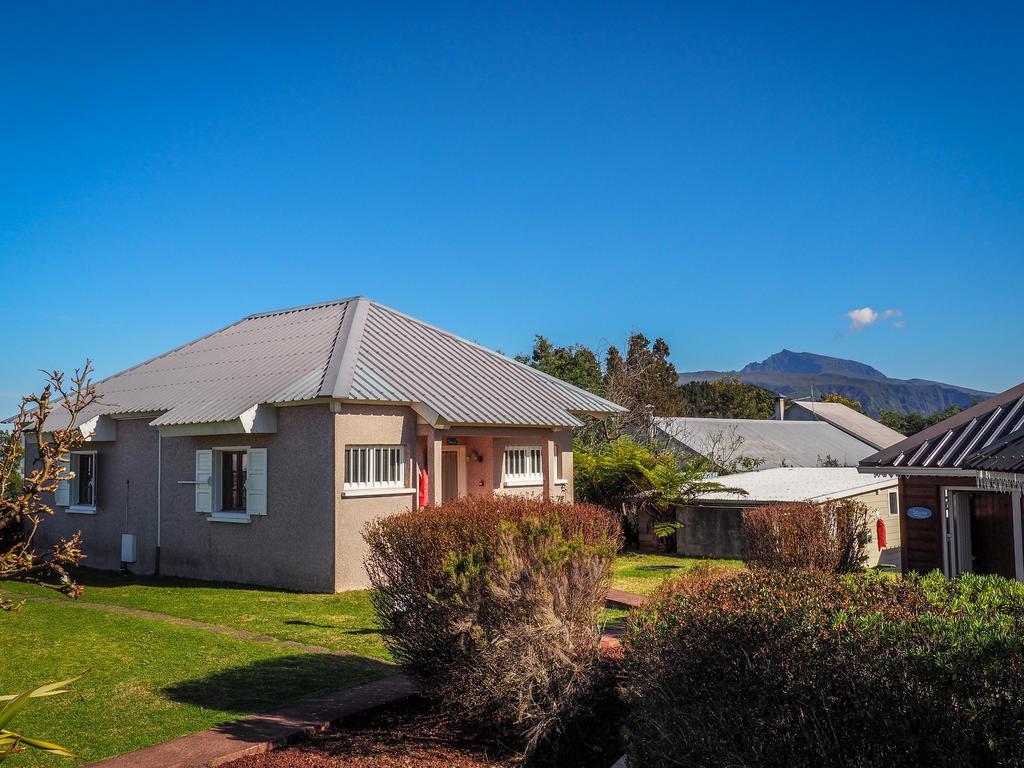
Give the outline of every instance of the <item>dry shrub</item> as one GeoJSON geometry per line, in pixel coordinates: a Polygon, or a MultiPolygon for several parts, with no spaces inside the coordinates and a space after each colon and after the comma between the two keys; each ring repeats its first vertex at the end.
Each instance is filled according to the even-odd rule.
{"type": "Polygon", "coordinates": [[[869,533],[869,511],[864,504],[850,500],[840,500],[821,503],[793,503],[744,509],[742,515],[743,558],[749,566],[776,569],[808,569],[832,573],[847,573],[861,570],[867,559],[866,547],[869,533]]]}
{"type": "Polygon", "coordinates": [[[667,583],[647,605],[632,614],[624,644],[624,693],[628,703],[626,740],[630,764],[647,768],[718,766],[792,768],[898,766],[1020,766],[1024,760],[1024,585],[996,577],[968,576],[952,583],[937,575],[904,578],[870,572],[845,575],[762,569],[731,574],[705,573],[667,583]]]}
{"type": "Polygon", "coordinates": [[[558,733],[578,715],[595,681],[598,662],[600,616],[610,579],[610,563],[622,540],[618,522],[610,512],[597,506],[560,504],[510,497],[467,498],[374,521],[363,534],[369,545],[367,568],[374,588],[373,601],[389,649],[397,661],[421,682],[424,692],[466,725],[527,756],[535,754],[540,744],[553,754],[558,733]]]}

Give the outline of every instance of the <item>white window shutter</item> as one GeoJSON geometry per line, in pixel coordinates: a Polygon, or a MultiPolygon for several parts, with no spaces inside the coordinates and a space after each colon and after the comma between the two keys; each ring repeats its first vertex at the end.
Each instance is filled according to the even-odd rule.
{"type": "Polygon", "coordinates": [[[265,515],[267,511],[267,448],[249,448],[248,453],[248,464],[246,478],[246,512],[252,515],[265,515]]]}
{"type": "Polygon", "coordinates": [[[207,514],[212,514],[213,488],[212,480],[213,466],[213,450],[196,450],[195,479],[195,508],[198,513],[207,514]]]}
{"type": "MultiPolygon", "coordinates": [[[[70,480],[61,480],[58,484],[55,494],[55,506],[70,507],[70,480]]],[[[59,463],[66,471],[69,467],[69,462],[65,461],[59,463]]]]}

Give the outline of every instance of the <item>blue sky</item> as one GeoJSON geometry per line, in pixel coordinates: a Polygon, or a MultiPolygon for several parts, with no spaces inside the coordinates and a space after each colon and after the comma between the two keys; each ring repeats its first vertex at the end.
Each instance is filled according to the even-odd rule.
{"type": "Polygon", "coordinates": [[[1019,296],[1024,269],[1024,19],[1019,5],[868,4],[580,3],[409,5],[318,3],[35,3],[5,4],[0,25],[0,261],[5,281],[6,353],[0,361],[0,404],[5,412],[39,380],[35,368],[71,367],[89,355],[105,376],[255,311],[363,294],[507,353],[529,350],[533,334],[602,347],[637,329],[669,340],[678,369],[736,368],[785,347],[862,360],[896,377],[923,377],[997,391],[1024,380],[1019,296]]]}

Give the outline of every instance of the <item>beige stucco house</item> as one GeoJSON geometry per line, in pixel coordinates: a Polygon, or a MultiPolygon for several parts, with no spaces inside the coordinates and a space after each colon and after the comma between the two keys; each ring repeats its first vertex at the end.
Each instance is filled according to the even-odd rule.
{"type": "MultiPolygon", "coordinates": [[[[101,399],[80,420],[85,443],[70,459],[75,476],[52,499],[57,514],[42,527],[40,544],[81,530],[89,566],[114,570],[126,562],[133,571],[329,592],[366,586],[361,528],[370,519],[465,495],[518,494],[561,500],[573,499],[572,434],[583,414],[607,414],[621,407],[470,342],[367,299],[354,298],[254,315],[98,383],[101,399]]],[[[48,428],[65,427],[56,413],[48,428]]]]}

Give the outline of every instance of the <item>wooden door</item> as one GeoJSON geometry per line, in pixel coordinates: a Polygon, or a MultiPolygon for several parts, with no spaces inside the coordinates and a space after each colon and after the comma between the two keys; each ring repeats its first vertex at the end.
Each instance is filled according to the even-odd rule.
{"type": "Polygon", "coordinates": [[[971,540],[973,560],[973,572],[978,573],[999,575],[1013,579],[1016,574],[1013,544],[1012,504],[1010,495],[1001,493],[972,493],[970,511],[971,519],[971,540]]]}
{"type": "Polygon", "coordinates": [[[452,450],[442,452],[441,472],[442,476],[442,501],[448,501],[457,498],[459,490],[459,479],[458,475],[460,468],[458,458],[459,452],[452,450]]]}

